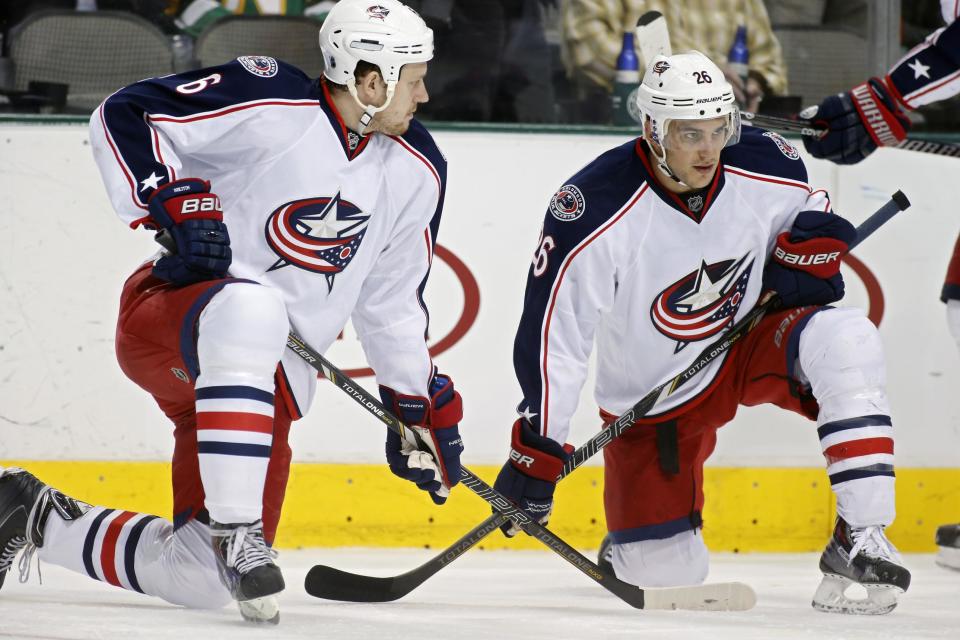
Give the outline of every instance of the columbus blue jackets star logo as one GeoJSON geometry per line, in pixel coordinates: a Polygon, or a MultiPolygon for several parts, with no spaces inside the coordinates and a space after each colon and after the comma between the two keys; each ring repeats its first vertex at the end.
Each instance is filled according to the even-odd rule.
{"type": "Polygon", "coordinates": [[[675,352],[682,350],[687,344],[712,337],[731,324],[742,302],[754,261],[746,262],[748,254],[736,260],[727,260],[711,264],[702,261],[699,269],[688,274],[662,291],[655,299],[651,307],[651,317],[654,325],[660,333],[677,341],[675,352]]]}
{"type": "Polygon", "coordinates": [[[265,227],[265,233],[268,244],[279,257],[269,271],[292,265],[308,271],[323,274],[328,284],[328,291],[332,290],[335,277],[347,267],[358,251],[367,227],[369,216],[352,203],[341,198],[339,191],[335,196],[304,199],[287,203],[278,208],[268,217],[265,227]]]}

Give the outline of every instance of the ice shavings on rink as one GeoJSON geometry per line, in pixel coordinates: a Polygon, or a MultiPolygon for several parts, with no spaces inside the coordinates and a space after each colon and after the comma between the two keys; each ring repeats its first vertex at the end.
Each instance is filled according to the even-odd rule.
{"type": "Polygon", "coordinates": [[[759,601],[753,610],[739,613],[661,612],[633,610],[550,552],[471,551],[404,598],[389,604],[339,603],[315,599],[303,593],[303,578],[312,564],[321,563],[371,575],[388,576],[405,572],[432,557],[433,550],[316,549],[281,552],[279,560],[289,586],[280,596],[281,618],[279,627],[256,627],[243,622],[234,606],[214,611],[181,610],[156,599],[117,589],[49,564],[42,565],[43,586],[34,573],[29,584],[20,584],[15,573],[8,574],[0,594],[0,637],[26,640],[218,638],[233,640],[276,638],[396,639],[453,638],[460,640],[546,640],[622,638],[740,640],[794,639],[813,640],[868,640],[960,637],[960,573],[936,567],[932,553],[905,556],[914,581],[896,610],[886,616],[853,616],[821,613],[811,609],[810,600],[820,578],[816,554],[713,554],[709,581],[745,581],[755,588],[759,601]]]}

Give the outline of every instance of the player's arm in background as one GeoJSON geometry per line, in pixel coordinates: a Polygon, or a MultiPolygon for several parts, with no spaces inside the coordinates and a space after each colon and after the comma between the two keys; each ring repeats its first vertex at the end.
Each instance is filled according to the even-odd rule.
{"type": "Polygon", "coordinates": [[[423,126],[414,121],[406,135],[393,140],[413,157],[418,177],[387,174],[386,179],[413,181],[402,188],[408,197],[391,236],[361,288],[352,318],[368,362],[375,371],[382,402],[402,421],[420,434],[425,450],[415,441],[403,439],[393,431],[387,432],[386,455],[391,472],[429,492],[435,503],[442,504],[460,476],[460,456],[463,446],[458,427],[462,417],[462,402],[451,377],[435,370],[427,345],[429,315],[423,296],[432,263],[444,202],[447,174],[446,161],[423,126]]]}
{"type": "Polygon", "coordinates": [[[828,131],[820,137],[803,135],[804,146],[814,157],[826,159],[839,164],[854,164],[864,159],[880,146],[894,146],[906,138],[911,122],[904,112],[960,94],[960,20],[960,4],[953,0],[941,0],[941,13],[947,25],[935,31],[898,61],[886,76],[871,78],[847,92],[826,97],[820,104],[803,110],[800,115],[828,131]]]}
{"type": "MultiPolygon", "coordinates": [[[[352,318],[365,352],[366,359],[376,373],[379,384],[388,386],[403,394],[426,395],[434,367],[426,343],[429,315],[423,296],[432,264],[444,204],[448,164],[422,125],[414,121],[409,132],[402,138],[394,138],[405,150],[422,158],[425,162],[417,163],[421,170],[416,177],[417,184],[403,190],[409,197],[385,247],[363,284],[352,318]]],[[[408,179],[394,175],[394,179],[408,179]]]]}
{"type": "Polygon", "coordinates": [[[313,82],[296,68],[270,58],[246,57],[220,66],[141,81],[121,89],[107,98],[90,117],[90,137],[95,159],[114,207],[121,219],[135,228],[147,217],[147,201],[159,186],[184,178],[208,179],[213,170],[222,175],[233,167],[250,167],[286,150],[285,140],[297,134],[297,122],[308,116],[308,107],[317,105],[313,82]],[[282,108],[285,116],[276,115],[282,108]]]}
{"type": "Polygon", "coordinates": [[[787,71],[781,46],[773,33],[769,17],[762,0],[750,0],[745,7],[746,14],[744,18],[747,28],[747,39],[750,55],[749,65],[750,75],[761,82],[763,92],[782,96],[787,90],[787,71]]]}

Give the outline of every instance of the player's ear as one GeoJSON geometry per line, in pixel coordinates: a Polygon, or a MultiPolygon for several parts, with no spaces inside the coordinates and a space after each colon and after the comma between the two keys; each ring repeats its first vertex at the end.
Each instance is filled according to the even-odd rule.
{"type": "Polygon", "coordinates": [[[357,80],[357,85],[358,93],[366,105],[376,101],[376,98],[385,92],[386,86],[378,70],[370,70],[357,80]]]}

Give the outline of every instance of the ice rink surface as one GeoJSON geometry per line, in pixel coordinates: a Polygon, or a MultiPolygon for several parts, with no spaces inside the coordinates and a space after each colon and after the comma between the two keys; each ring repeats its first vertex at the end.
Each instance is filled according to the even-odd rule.
{"type": "Polygon", "coordinates": [[[960,638],[960,573],[936,567],[932,555],[907,555],[914,582],[896,610],[885,616],[854,616],[820,613],[810,608],[810,599],[818,583],[817,554],[713,554],[709,581],[745,581],[758,592],[758,605],[749,612],[690,612],[642,611],[632,609],[550,552],[470,551],[401,600],[383,604],[338,603],[311,598],[302,589],[303,578],[311,565],[321,562],[348,571],[384,576],[406,572],[433,556],[433,550],[315,549],[280,553],[288,588],[281,596],[281,623],[277,626],[244,624],[234,606],[214,611],[185,610],[156,599],[117,589],[52,565],[42,564],[43,584],[38,583],[35,565],[29,584],[19,584],[14,567],[0,592],[0,637],[28,640],[121,639],[239,640],[276,638],[345,639],[544,640],[625,638],[725,640],[807,639],[879,640],[917,638],[960,638]]]}

